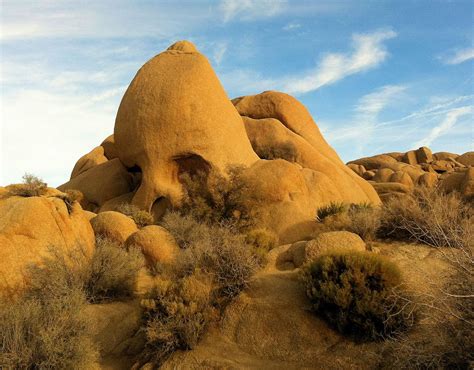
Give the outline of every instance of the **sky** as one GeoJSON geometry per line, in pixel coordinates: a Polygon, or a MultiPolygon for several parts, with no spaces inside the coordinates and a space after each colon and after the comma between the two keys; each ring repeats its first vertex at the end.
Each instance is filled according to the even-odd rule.
{"type": "Polygon", "coordinates": [[[464,152],[474,150],[474,6],[472,1],[452,0],[327,0],[321,1],[275,0],[164,1],[128,0],[0,0],[0,185],[19,182],[24,173],[32,173],[42,178],[52,187],[67,182],[76,160],[99,144],[113,132],[115,116],[122,96],[139,68],[148,60],[178,40],[190,40],[207,56],[230,98],[273,90],[286,92],[296,97],[307,107],[325,137],[344,161],[391,151],[405,151],[425,145],[436,151],[464,152]]]}

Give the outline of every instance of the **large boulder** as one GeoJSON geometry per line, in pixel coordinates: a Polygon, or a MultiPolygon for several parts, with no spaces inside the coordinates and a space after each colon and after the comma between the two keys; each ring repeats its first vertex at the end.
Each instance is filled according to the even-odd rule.
{"type": "Polygon", "coordinates": [[[460,156],[459,155],[454,153],[446,152],[437,152],[433,154],[433,159],[436,160],[446,160],[449,158],[455,159],[460,156]]]}
{"type": "MultiPolygon", "coordinates": [[[[291,257],[294,267],[299,267],[325,253],[332,252],[365,251],[366,247],[365,242],[356,234],[346,231],[332,231],[319,234],[315,239],[308,241],[302,241],[294,243],[285,253],[287,255],[291,257]]],[[[285,256],[287,260],[289,258],[285,256]]]]}
{"type": "Polygon", "coordinates": [[[43,258],[49,256],[54,248],[65,254],[74,253],[80,250],[87,256],[91,256],[95,247],[94,233],[87,217],[77,202],[68,207],[59,195],[30,197],[10,196],[5,193],[0,199],[0,294],[9,291],[14,292],[27,282],[27,267],[32,264],[40,263],[43,258]]]}
{"type": "Polygon", "coordinates": [[[427,147],[421,147],[415,151],[416,155],[417,162],[420,163],[428,163],[432,162],[433,158],[433,156],[431,150],[427,147]]]}
{"type": "Polygon", "coordinates": [[[389,182],[391,177],[394,172],[392,169],[388,168],[382,168],[378,170],[372,180],[379,183],[388,182],[389,182]]]}
{"type": "Polygon", "coordinates": [[[191,42],[181,41],[172,45],[165,51],[145,63],[136,75],[127,90],[120,104],[115,123],[114,135],[115,145],[120,160],[128,167],[138,167],[142,172],[142,180],[139,188],[135,194],[132,203],[150,212],[156,200],[168,199],[173,206],[179,204],[182,198],[182,187],[179,181],[179,173],[198,171],[207,172],[214,170],[225,173],[229,165],[238,165],[249,166],[259,159],[252,149],[240,116],[230,101],[206,57],[199,52],[191,42]]]}
{"type": "Polygon", "coordinates": [[[474,166],[474,151],[470,151],[463,154],[456,158],[456,161],[466,166],[474,166]]]}
{"type": "Polygon", "coordinates": [[[160,226],[155,225],[151,225],[143,228],[129,236],[124,244],[126,248],[136,247],[140,249],[146,260],[148,266],[153,267],[158,263],[163,264],[169,264],[173,262],[177,256],[179,248],[174,238],[167,230],[160,226]]]}
{"type": "Polygon", "coordinates": [[[374,155],[376,156],[362,158],[348,162],[348,164],[357,164],[362,165],[368,170],[373,170],[383,168],[391,168],[391,165],[399,163],[394,157],[386,154],[374,155]]]}
{"type": "Polygon", "coordinates": [[[59,190],[64,191],[72,189],[81,191],[85,198],[84,203],[81,203],[84,208],[93,211],[97,211],[99,207],[107,201],[111,199],[132,191],[135,186],[133,177],[122,164],[119,159],[114,159],[95,166],[73,178],[68,182],[58,187],[59,190]]]}
{"type": "MultiPolygon", "coordinates": [[[[319,147],[316,147],[300,135],[294,132],[280,121],[274,118],[255,119],[244,116],[243,119],[248,136],[255,151],[262,159],[273,159],[280,158],[297,163],[303,167],[317,172],[327,177],[328,182],[332,182],[331,188],[335,189],[339,194],[339,201],[350,203],[369,202],[377,204],[379,200],[375,192],[370,185],[351,170],[337,157],[333,157],[332,150],[316,130],[311,137],[309,129],[303,130],[302,126],[296,126],[297,122],[291,121],[296,128],[305,133],[310,138],[319,138],[319,147]],[[324,153],[331,153],[330,158],[324,153]]],[[[252,98],[259,104],[259,95],[266,95],[266,100],[276,100],[275,106],[282,105],[282,109],[288,107],[278,100],[282,94],[288,102],[294,101],[294,105],[298,108],[303,109],[295,99],[284,94],[275,92],[268,92],[252,97],[245,97],[238,101],[237,108],[242,104],[246,103],[244,112],[250,114],[250,103],[246,100],[252,98]]],[[[285,111],[281,114],[276,108],[268,113],[292,120],[292,116],[285,111]]],[[[298,115],[301,116],[317,130],[316,124],[304,115],[305,110],[298,115]]],[[[263,112],[256,115],[263,116],[263,112]]],[[[295,111],[294,107],[291,112],[295,111]]]]}
{"type": "Polygon", "coordinates": [[[90,220],[92,226],[95,233],[96,237],[101,237],[109,239],[121,244],[125,243],[129,236],[138,230],[138,228],[134,221],[130,218],[121,213],[113,211],[105,211],[107,212],[102,212],[90,220]]]}
{"type": "Polygon", "coordinates": [[[118,157],[117,148],[116,150],[114,135],[109,135],[101,144],[102,149],[103,147],[105,157],[109,159],[110,160],[118,157]]]}
{"type": "Polygon", "coordinates": [[[91,168],[100,164],[107,162],[107,158],[104,154],[104,148],[101,146],[95,148],[90,152],[80,158],[75,165],[72,171],[71,175],[71,179],[77,176],[91,168]]]}

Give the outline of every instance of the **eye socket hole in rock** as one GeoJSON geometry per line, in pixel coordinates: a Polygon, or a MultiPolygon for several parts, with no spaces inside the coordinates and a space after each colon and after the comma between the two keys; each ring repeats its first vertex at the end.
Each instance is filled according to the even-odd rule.
{"type": "Polygon", "coordinates": [[[190,177],[194,177],[199,174],[203,174],[208,175],[211,169],[211,164],[199,155],[191,153],[193,154],[186,154],[175,157],[174,160],[178,166],[178,178],[187,173],[190,177]]]}
{"type": "Polygon", "coordinates": [[[152,206],[151,210],[151,214],[153,215],[155,222],[159,220],[165,215],[166,211],[170,208],[171,204],[169,200],[165,197],[158,197],[160,198],[156,199],[152,206]]]}

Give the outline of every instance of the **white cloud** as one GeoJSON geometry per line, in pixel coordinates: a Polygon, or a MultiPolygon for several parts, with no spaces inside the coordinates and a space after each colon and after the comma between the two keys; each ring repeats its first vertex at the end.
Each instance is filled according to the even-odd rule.
{"type": "Polygon", "coordinates": [[[301,28],[301,24],[295,23],[291,22],[293,23],[289,23],[282,28],[285,31],[290,31],[301,28]]]}
{"type": "Polygon", "coordinates": [[[246,20],[269,17],[272,17],[282,13],[285,9],[287,4],[287,0],[222,0],[219,7],[223,15],[224,22],[227,22],[238,17],[241,20],[246,20]]]}
{"type": "Polygon", "coordinates": [[[471,105],[462,107],[450,110],[445,116],[443,120],[436,126],[432,128],[432,129],[427,136],[418,141],[413,144],[413,147],[430,146],[434,141],[447,132],[458,122],[459,118],[465,115],[472,114],[473,111],[471,105]]]}
{"type": "Polygon", "coordinates": [[[353,52],[344,54],[342,53],[333,53],[327,54],[315,68],[299,77],[289,78],[283,85],[283,91],[295,94],[301,94],[316,90],[323,86],[334,83],[350,75],[362,72],[376,67],[387,58],[389,54],[382,42],[396,36],[395,32],[391,30],[383,30],[365,34],[355,34],[352,38],[352,42],[353,52]]]}
{"type": "Polygon", "coordinates": [[[213,59],[218,66],[220,65],[222,61],[227,50],[227,43],[225,42],[219,42],[215,47],[213,53],[213,59]]]}
{"type": "Polygon", "coordinates": [[[452,65],[459,64],[469,60],[474,59],[474,47],[469,47],[471,48],[467,48],[456,51],[453,55],[443,58],[444,62],[444,63],[452,65]]]}

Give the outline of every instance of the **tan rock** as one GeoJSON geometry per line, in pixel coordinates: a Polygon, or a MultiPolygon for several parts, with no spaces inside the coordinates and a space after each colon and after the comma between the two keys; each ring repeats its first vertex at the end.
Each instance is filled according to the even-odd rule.
{"type": "Polygon", "coordinates": [[[111,199],[107,201],[100,207],[99,212],[112,211],[116,211],[120,205],[125,204],[131,204],[133,197],[135,193],[134,192],[130,192],[111,199]]]}
{"type": "Polygon", "coordinates": [[[174,238],[167,230],[160,226],[152,225],[143,228],[129,236],[125,243],[125,247],[127,248],[135,247],[140,248],[147,262],[148,266],[153,267],[158,263],[165,264],[169,264],[173,262],[177,256],[179,248],[174,238]]]}
{"type": "Polygon", "coordinates": [[[415,151],[416,155],[417,163],[429,163],[433,161],[433,156],[431,150],[427,147],[421,147],[415,151]]]}
{"type": "Polygon", "coordinates": [[[439,173],[447,172],[451,172],[453,170],[454,164],[451,162],[447,160],[436,160],[432,162],[431,165],[434,170],[439,173]]]}
{"type": "Polygon", "coordinates": [[[379,195],[383,202],[385,202],[391,198],[404,196],[406,194],[410,193],[411,189],[407,186],[403,184],[392,182],[388,182],[386,183],[374,183],[372,184],[375,189],[379,195]]]}
{"type": "Polygon", "coordinates": [[[379,183],[389,182],[390,177],[391,177],[394,172],[392,169],[388,168],[382,168],[378,170],[372,180],[379,183]]]}
{"type": "Polygon", "coordinates": [[[366,171],[365,167],[363,165],[351,164],[346,165],[358,175],[362,177],[363,177],[363,175],[366,171]]]}
{"type": "Polygon", "coordinates": [[[361,176],[366,180],[372,180],[374,177],[376,173],[375,171],[367,171],[361,176]]]}
{"type": "Polygon", "coordinates": [[[88,221],[89,221],[93,218],[97,216],[97,214],[93,212],[85,210],[84,209],[84,214],[88,221]]]}
{"type": "Polygon", "coordinates": [[[307,242],[299,242],[295,243],[288,249],[288,253],[292,254],[293,258],[293,263],[295,267],[299,267],[323,254],[330,252],[366,251],[366,247],[365,242],[356,234],[346,231],[333,231],[319,234],[315,239],[307,242]]]}
{"type": "Polygon", "coordinates": [[[90,220],[91,225],[94,230],[96,237],[104,237],[122,244],[126,241],[129,236],[138,230],[138,229],[134,221],[121,213],[113,211],[107,211],[98,214],[97,216],[90,220]]]}
{"type": "Polygon", "coordinates": [[[77,176],[84,172],[93,167],[101,164],[107,162],[108,159],[104,156],[104,148],[100,146],[95,148],[90,152],[79,159],[75,165],[72,171],[70,179],[72,179],[77,176]]]}
{"type": "Polygon", "coordinates": [[[133,199],[133,203],[149,212],[157,199],[166,198],[174,205],[180,204],[182,196],[182,187],[178,179],[178,173],[201,170],[205,172],[213,169],[224,173],[229,165],[239,165],[248,166],[259,160],[252,149],[240,116],[230,101],[206,57],[199,53],[191,43],[185,41],[176,43],[167,50],[151,59],[140,69],[128,88],[121,102],[116,118],[114,134],[115,144],[120,160],[128,167],[138,166],[143,172],[141,184],[133,199]]]}
{"type": "Polygon", "coordinates": [[[465,165],[466,166],[474,166],[474,151],[470,151],[463,154],[456,158],[456,161],[465,165]]]}
{"type": "Polygon", "coordinates": [[[405,185],[410,188],[414,188],[414,183],[412,179],[407,172],[401,171],[395,171],[390,177],[389,182],[399,183],[405,185]]]}
{"type": "Polygon", "coordinates": [[[447,173],[440,178],[439,185],[442,190],[446,192],[458,191],[461,192],[461,189],[464,182],[465,177],[465,173],[464,171],[462,172],[455,172],[447,173]]]}
{"type": "Polygon", "coordinates": [[[393,158],[397,161],[400,162],[402,161],[405,154],[406,153],[398,152],[391,152],[389,153],[385,153],[385,155],[391,156],[393,158]]]}
{"type": "Polygon", "coordinates": [[[417,158],[416,152],[412,150],[407,152],[406,152],[402,160],[404,162],[411,165],[415,165],[418,163],[417,158]]]}
{"type": "MultiPolygon", "coordinates": [[[[332,159],[325,156],[325,150],[321,150],[311,145],[307,140],[293,132],[277,119],[273,118],[254,119],[247,117],[243,117],[244,124],[252,145],[256,153],[265,158],[266,153],[280,154],[283,157],[287,156],[292,157],[292,161],[300,164],[303,168],[307,168],[318,172],[327,176],[333,184],[331,187],[335,189],[340,195],[341,201],[351,203],[366,202],[368,201],[376,204],[379,202],[378,197],[371,187],[351,170],[340,160],[332,159]],[[291,149],[291,153],[287,153],[286,149],[291,149]]],[[[272,96],[278,97],[280,93],[273,92],[272,96]]]]}
{"type": "Polygon", "coordinates": [[[435,173],[433,173],[429,172],[431,173],[426,173],[419,177],[418,182],[417,180],[417,185],[425,186],[430,188],[436,186],[436,185],[438,181],[438,175],[435,173]]]}
{"type": "Polygon", "coordinates": [[[473,199],[474,197],[474,167],[470,167],[465,173],[465,175],[460,189],[463,196],[469,199],[473,199]]]}
{"type": "Polygon", "coordinates": [[[396,159],[389,155],[383,154],[379,154],[381,155],[377,155],[370,157],[362,158],[352,161],[348,162],[348,164],[356,164],[363,165],[367,170],[371,170],[383,168],[390,168],[390,166],[398,163],[396,159]]]}
{"type": "Polygon", "coordinates": [[[82,203],[83,208],[94,211],[108,200],[131,191],[134,187],[133,178],[122,164],[119,159],[114,159],[91,168],[87,171],[75,177],[68,182],[58,187],[59,190],[64,191],[69,189],[73,189],[81,191],[86,199],[91,205],[82,203]]]}
{"type": "Polygon", "coordinates": [[[110,160],[116,158],[118,158],[118,155],[117,150],[115,144],[114,135],[110,135],[101,143],[101,147],[103,147],[105,157],[109,159],[110,160]]]}
{"type": "Polygon", "coordinates": [[[433,154],[433,159],[436,160],[446,160],[449,158],[457,159],[455,158],[459,157],[459,155],[454,153],[446,152],[438,152],[433,154]]]}
{"type": "Polygon", "coordinates": [[[8,291],[15,292],[17,288],[21,288],[27,281],[26,274],[28,265],[40,263],[42,258],[48,256],[52,248],[56,249],[67,254],[79,249],[83,251],[86,256],[91,256],[95,247],[94,233],[86,216],[78,203],[73,203],[70,213],[64,201],[55,196],[28,197],[10,196],[5,196],[0,199],[0,294],[8,291]]]}

